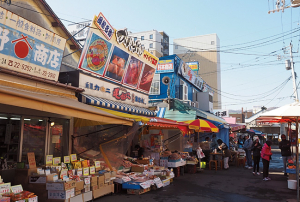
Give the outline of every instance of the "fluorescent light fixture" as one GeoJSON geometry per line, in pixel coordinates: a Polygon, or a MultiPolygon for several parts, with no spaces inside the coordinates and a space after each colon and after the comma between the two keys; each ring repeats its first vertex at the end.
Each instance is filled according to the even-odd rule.
{"type": "Polygon", "coordinates": [[[20,118],[12,117],[12,118],[9,119],[13,120],[20,120],[20,118]]]}
{"type": "Polygon", "coordinates": [[[6,117],[0,117],[0,119],[9,119],[6,117]]]}
{"type": "Polygon", "coordinates": [[[26,121],[30,121],[32,119],[23,119],[26,121]]]}
{"type": "Polygon", "coordinates": [[[43,121],[45,120],[39,119],[39,121],[43,121]]]}

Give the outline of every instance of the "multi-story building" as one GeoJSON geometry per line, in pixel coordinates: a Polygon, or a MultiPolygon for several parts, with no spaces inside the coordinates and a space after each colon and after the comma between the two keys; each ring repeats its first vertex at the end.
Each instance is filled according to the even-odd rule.
{"type": "Polygon", "coordinates": [[[159,58],[159,57],[168,56],[169,54],[169,36],[164,32],[163,31],[159,32],[156,30],[152,30],[150,31],[141,32],[135,33],[129,33],[129,36],[134,37],[134,41],[139,40],[144,48],[149,52],[159,58]]]}
{"type": "Polygon", "coordinates": [[[199,63],[199,70],[196,70],[197,72],[207,83],[215,92],[214,99],[214,106],[213,104],[214,109],[221,109],[221,98],[220,94],[221,88],[221,83],[220,60],[220,52],[219,54],[220,41],[217,34],[207,34],[209,35],[204,35],[184,38],[174,39],[173,44],[173,53],[178,55],[183,61],[187,62],[198,61],[199,63]]]}

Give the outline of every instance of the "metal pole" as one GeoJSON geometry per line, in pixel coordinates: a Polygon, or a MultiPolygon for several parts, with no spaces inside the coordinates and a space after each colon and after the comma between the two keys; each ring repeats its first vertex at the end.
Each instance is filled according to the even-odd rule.
{"type": "Polygon", "coordinates": [[[293,81],[293,85],[295,100],[297,102],[299,101],[298,97],[298,93],[297,88],[295,75],[294,66],[293,60],[292,49],[293,46],[290,42],[290,54],[291,66],[293,81]]]}
{"type": "Polygon", "coordinates": [[[298,148],[299,144],[298,139],[298,117],[296,117],[296,135],[297,133],[296,138],[296,169],[297,185],[297,201],[299,201],[299,155],[298,148]]]}

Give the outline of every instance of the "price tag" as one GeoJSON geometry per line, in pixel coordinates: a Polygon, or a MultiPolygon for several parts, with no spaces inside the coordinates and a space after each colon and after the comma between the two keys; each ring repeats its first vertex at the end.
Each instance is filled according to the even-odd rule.
{"type": "Polygon", "coordinates": [[[9,193],[10,192],[11,184],[12,183],[3,183],[5,184],[0,184],[0,195],[4,193],[9,193]]]}
{"type": "Polygon", "coordinates": [[[83,168],[83,175],[85,176],[89,175],[89,167],[85,167],[87,168],[83,168]]]}
{"type": "Polygon", "coordinates": [[[21,193],[23,190],[22,185],[17,185],[15,186],[11,186],[11,190],[14,194],[21,193]]]}
{"type": "Polygon", "coordinates": [[[52,165],[53,159],[53,155],[47,155],[46,158],[46,165],[52,165]]]}
{"type": "Polygon", "coordinates": [[[63,169],[61,172],[60,177],[62,179],[65,177],[63,176],[67,176],[67,172],[68,170],[67,169],[63,169]]]}
{"type": "Polygon", "coordinates": [[[163,184],[160,178],[155,178],[154,181],[157,187],[157,188],[161,188],[163,185],[163,184]]]}
{"type": "Polygon", "coordinates": [[[95,174],[95,167],[93,166],[91,167],[90,168],[90,174],[95,174]]]}
{"type": "Polygon", "coordinates": [[[95,168],[100,168],[100,161],[95,161],[95,168]]]}
{"type": "Polygon", "coordinates": [[[77,160],[77,155],[76,154],[72,154],[70,155],[71,161],[72,162],[77,160]]]}
{"type": "Polygon", "coordinates": [[[122,177],[122,179],[124,182],[128,182],[132,180],[128,177],[126,176],[124,177],[122,177]]]}
{"type": "Polygon", "coordinates": [[[32,198],[30,198],[29,197],[28,202],[38,202],[38,197],[36,196],[32,198]]]}
{"type": "Polygon", "coordinates": [[[56,165],[60,164],[61,162],[61,157],[56,157],[54,158],[53,159],[53,164],[56,165]]]}
{"type": "Polygon", "coordinates": [[[36,168],[36,165],[35,156],[34,152],[29,152],[31,153],[27,153],[29,165],[29,168],[36,168]]]}
{"type": "Polygon", "coordinates": [[[90,178],[88,177],[86,178],[84,178],[85,185],[86,184],[90,184],[90,178]]]}
{"type": "Polygon", "coordinates": [[[64,156],[64,163],[70,163],[70,156],[64,156]]]}
{"type": "Polygon", "coordinates": [[[146,189],[150,187],[150,184],[146,181],[147,182],[140,183],[140,186],[144,189],[146,189]]]}
{"type": "Polygon", "coordinates": [[[80,177],[83,175],[82,168],[79,168],[77,171],[77,175],[80,177]]]}

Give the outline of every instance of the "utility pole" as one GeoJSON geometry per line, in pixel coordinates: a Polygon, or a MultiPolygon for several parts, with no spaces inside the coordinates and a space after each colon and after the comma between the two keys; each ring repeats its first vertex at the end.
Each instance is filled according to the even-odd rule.
{"type": "Polygon", "coordinates": [[[297,102],[299,101],[298,97],[298,93],[297,88],[295,75],[294,66],[293,57],[292,52],[293,54],[292,49],[293,46],[292,43],[290,43],[290,59],[291,65],[292,75],[293,81],[293,85],[295,100],[297,102]]]}

